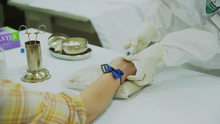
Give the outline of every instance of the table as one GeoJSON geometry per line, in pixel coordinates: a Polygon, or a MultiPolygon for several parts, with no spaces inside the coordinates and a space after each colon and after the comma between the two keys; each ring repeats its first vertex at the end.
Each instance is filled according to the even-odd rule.
{"type": "MultiPolygon", "coordinates": [[[[47,43],[48,39],[51,34],[52,33],[44,33],[46,34],[38,35],[38,40],[41,41],[41,46],[42,56],[43,60],[45,58],[47,62],[46,66],[45,68],[49,70],[52,76],[51,79],[48,80],[42,83],[31,84],[27,83],[22,83],[29,88],[34,89],[35,91],[36,87],[31,87],[34,85],[38,87],[45,86],[46,84],[46,87],[38,89],[40,91],[47,91],[43,89],[45,88],[47,89],[50,87],[58,88],[58,89],[63,86],[60,83],[65,77],[75,72],[76,71],[88,66],[100,63],[108,63],[113,59],[124,54],[117,52],[113,51],[89,44],[89,46],[88,47],[92,49],[91,57],[88,59],[83,60],[79,61],[71,61],[63,60],[55,58],[50,55],[49,48],[47,43]]],[[[6,50],[6,57],[11,59],[11,60],[7,60],[10,65],[12,60],[13,62],[14,56],[14,55],[12,55],[13,51],[15,55],[19,56],[18,54],[22,54],[22,57],[27,55],[20,53],[20,48],[15,48],[10,50],[6,50]]],[[[28,41],[28,39],[27,35],[21,35],[21,32],[20,34],[21,47],[25,48],[24,47],[24,42],[28,41]]],[[[20,79],[21,75],[11,76],[9,74],[9,79],[10,79],[15,82],[22,82],[20,79]]],[[[23,57],[23,60],[17,60],[17,62],[22,63],[27,63],[26,58],[24,59],[23,57]]],[[[63,90],[54,90],[52,89],[48,92],[56,93],[61,91],[63,90]]],[[[31,32],[36,32],[36,29],[31,28],[31,29],[27,30],[31,32]]],[[[30,39],[35,39],[35,34],[31,33],[33,34],[30,37],[30,39]]]]}
{"type": "MultiPolygon", "coordinates": [[[[91,123],[98,124],[220,124],[220,96],[219,98],[220,91],[220,77],[210,75],[178,67],[167,67],[162,63],[157,64],[155,79],[151,86],[145,88],[131,97],[130,99],[114,99],[105,111],[96,119],[91,123]]],[[[51,56],[48,49],[47,42],[48,37],[52,34],[47,33],[39,36],[38,40],[41,41],[41,47],[44,58],[47,58],[48,63],[46,67],[50,72],[52,76],[49,80],[39,83],[25,83],[20,80],[21,75],[11,76],[7,77],[14,82],[19,82],[23,84],[23,86],[36,91],[46,91],[52,93],[57,93],[63,91],[70,90],[77,94],[81,92],[65,88],[62,86],[61,82],[64,78],[80,69],[94,64],[103,63],[107,63],[118,56],[124,55],[122,53],[109,50],[92,45],[88,45],[92,50],[92,54],[90,58],[80,61],[69,61],[57,59],[51,56]]],[[[17,52],[21,48],[14,48],[16,49],[6,50],[6,57],[10,55],[11,51],[17,52]]],[[[20,38],[22,43],[27,40],[27,35],[21,35],[20,38]]],[[[36,29],[29,29],[32,32],[36,29]]],[[[34,34],[31,39],[35,38],[34,34]]]]}

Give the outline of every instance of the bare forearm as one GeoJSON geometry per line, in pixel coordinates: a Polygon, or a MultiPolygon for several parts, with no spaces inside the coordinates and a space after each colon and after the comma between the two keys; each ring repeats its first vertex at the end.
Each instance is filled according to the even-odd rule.
{"type": "Polygon", "coordinates": [[[86,122],[88,123],[95,119],[99,114],[101,114],[110,103],[113,97],[120,85],[120,80],[119,78],[115,79],[114,78],[112,74],[113,73],[109,73],[101,75],[94,83],[93,83],[81,92],[80,96],[82,99],[84,104],[87,111],[87,120],[86,122]]]}

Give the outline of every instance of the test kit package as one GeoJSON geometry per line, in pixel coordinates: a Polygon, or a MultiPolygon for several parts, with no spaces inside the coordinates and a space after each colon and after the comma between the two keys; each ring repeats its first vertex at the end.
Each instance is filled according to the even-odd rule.
{"type": "Polygon", "coordinates": [[[5,50],[17,47],[20,47],[19,32],[19,31],[14,29],[7,26],[5,27],[1,27],[0,30],[0,46],[5,50]]]}

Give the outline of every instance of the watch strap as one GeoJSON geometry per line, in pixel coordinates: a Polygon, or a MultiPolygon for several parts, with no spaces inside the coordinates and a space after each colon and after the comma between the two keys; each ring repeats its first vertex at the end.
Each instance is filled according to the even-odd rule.
{"type": "Polygon", "coordinates": [[[103,73],[107,73],[112,72],[113,75],[115,79],[120,78],[120,83],[122,81],[121,78],[124,73],[123,71],[119,69],[115,69],[107,64],[102,64],[101,67],[103,73]]]}

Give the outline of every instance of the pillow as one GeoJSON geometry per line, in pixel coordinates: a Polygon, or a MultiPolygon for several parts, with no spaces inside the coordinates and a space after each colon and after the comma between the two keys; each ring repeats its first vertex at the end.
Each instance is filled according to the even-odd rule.
{"type": "MultiPolygon", "coordinates": [[[[103,74],[102,70],[101,69],[101,65],[93,65],[88,67],[87,67],[80,70],[67,77],[62,81],[62,85],[67,88],[80,90],[81,91],[92,83],[99,77],[103,74]]],[[[129,98],[129,96],[130,96],[143,88],[145,86],[139,86],[134,83],[131,81],[126,80],[125,82],[121,84],[119,88],[114,97],[115,98],[129,98]]]]}

